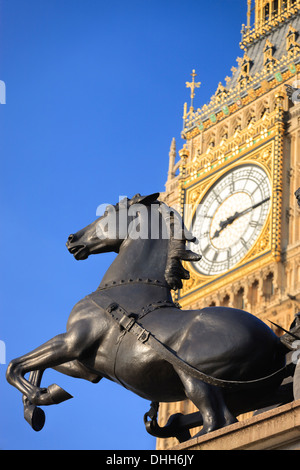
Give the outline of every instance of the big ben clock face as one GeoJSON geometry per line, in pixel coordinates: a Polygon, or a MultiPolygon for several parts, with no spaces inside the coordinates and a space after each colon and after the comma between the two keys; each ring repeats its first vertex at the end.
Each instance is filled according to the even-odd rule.
{"type": "Polygon", "coordinates": [[[199,205],[195,214],[191,229],[193,235],[197,238],[197,242],[189,244],[191,250],[202,255],[201,260],[193,264],[197,271],[205,275],[217,275],[225,272],[234,267],[249,251],[259,236],[269,213],[271,192],[270,181],[265,171],[257,165],[247,164],[235,168],[224,175],[211,187],[199,205]]]}

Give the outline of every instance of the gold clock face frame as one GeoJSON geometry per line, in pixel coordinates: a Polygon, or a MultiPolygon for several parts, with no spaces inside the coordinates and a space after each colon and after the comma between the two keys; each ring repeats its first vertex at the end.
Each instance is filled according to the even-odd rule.
{"type": "Polygon", "coordinates": [[[251,249],[259,237],[267,220],[271,205],[271,183],[268,175],[262,167],[254,163],[244,163],[229,170],[218,179],[207,192],[196,209],[190,229],[197,240],[196,243],[190,243],[191,250],[202,255],[201,260],[193,264],[193,268],[201,275],[208,276],[214,276],[223,274],[238,265],[251,249]]]}

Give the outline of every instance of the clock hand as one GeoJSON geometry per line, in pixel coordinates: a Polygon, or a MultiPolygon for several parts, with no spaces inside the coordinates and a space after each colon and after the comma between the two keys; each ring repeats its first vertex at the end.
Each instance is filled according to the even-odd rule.
{"type": "MultiPolygon", "coordinates": [[[[224,228],[229,224],[233,223],[236,219],[242,216],[256,208],[268,201],[271,198],[269,197],[253,205],[239,213],[237,211],[234,215],[234,216],[229,217],[226,221],[226,225],[224,227],[224,228]]],[[[223,224],[221,221],[220,226],[221,224],[222,223],[223,224]]]]}
{"type": "Polygon", "coordinates": [[[225,221],[221,221],[219,225],[220,225],[220,229],[216,231],[213,237],[212,236],[213,239],[219,237],[220,234],[222,230],[224,230],[227,226],[232,224],[236,219],[244,215],[258,207],[266,202],[271,198],[269,197],[261,201],[244,210],[241,212],[237,212],[232,216],[228,217],[225,221]]]}
{"type": "Polygon", "coordinates": [[[235,214],[234,215],[229,217],[224,221],[222,221],[219,223],[220,229],[216,231],[213,237],[213,239],[219,237],[220,233],[229,225],[233,223],[242,213],[235,212],[235,214]]]}

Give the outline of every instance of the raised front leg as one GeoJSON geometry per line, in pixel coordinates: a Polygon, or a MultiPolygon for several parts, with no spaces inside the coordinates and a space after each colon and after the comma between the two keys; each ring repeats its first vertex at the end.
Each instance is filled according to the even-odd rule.
{"type": "MultiPolygon", "coordinates": [[[[92,372],[80,362],[76,360],[67,362],[58,366],[54,367],[54,369],[66,375],[87,380],[93,383],[98,383],[102,377],[92,372]]],[[[30,402],[28,398],[23,394],[24,417],[34,431],[40,431],[44,427],[45,421],[45,414],[43,410],[30,402]]],[[[36,387],[40,387],[41,381],[44,370],[37,370],[31,372],[28,380],[30,384],[34,385],[36,387]]]]}
{"type": "Polygon", "coordinates": [[[54,383],[47,388],[41,388],[25,378],[25,374],[32,371],[42,371],[60,364],[68,360],[70,353],[68,351],[66,333],[55,337],[42,345],[31,352],[11,361],[7,369],[6,376],[9,383],[14,386],[27,397],[31,404],[42,405],[47,405],[56,404],[73,397],[54,383]]]}
{"type": "Polygon", "coordinates": [[[57,385],[53,384],[46,388],[41,388],[25,379],[25,374],[32,371],[43,370],[50,368],[56,368],[61,365],[79,358],[82,353],[94,343],[97,339],[91,325],[88,321],[81,321],[72,326],[67,333],[56,336],[31,352],[11,361],[8,367],[6,375],[8,382],[23,393],[27,397],[31,404],[40,405],[46,405],[57,404],[73,397],[57,385]]]}

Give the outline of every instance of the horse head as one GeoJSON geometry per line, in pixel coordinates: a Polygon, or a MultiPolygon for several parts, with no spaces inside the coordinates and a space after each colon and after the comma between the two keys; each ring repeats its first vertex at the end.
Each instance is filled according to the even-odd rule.
{"type": "Polygon", "coordinates": [[[73,255],[76,260],[82,260],[87,259],[89,255],[110,252],[118,252],[122,243],[128,236],[130,224],[134,218],[133,210],[130,215],[130,210],[134,205],[137,210],[140,205],[149,206],[157,200],[159,193],[155,193],[144,197],[137,193],[132,199],[125,198],[115,205],[108,205],[103,215],[87,226],[75,233],[69,235],[66,245],[69,251],[73,255]]]}
{"type": "Polygon", "coordinates": [[[189,272],[182,266],[182,261],[198,261],[202,256],[186,249],[186,242],[196,240],[185,227],[181,217],[174,209],[169,207],[164,203],[157,200],[159,193],[155,193],[147,196],[135,195],[132,199],[125,198],[115,205],[109,205],[101,217],[83,229],[74,234],[70,235],[66,244],[69,251],[77,260],[84,260],[91,254],[111,252],[121,253],[121,248],[129,247],[130,241],[139,239],[145,248],[136,251],[132,254],[129,262],[127,257],[122,259],[123,265],[114,271],[114,275],[122,270],[126,269],[126,265],[130,265],[134,272],[134,265],[138,260],[138,253],[146,254],[148,259],[143,258],[143,267],[147,266],[148,272],[163,277],[171,289],[175,290],[182,287],[182,279],[189,279],[189,272]],[[123,243],[128,240],[127,244],[123,243]]]}

